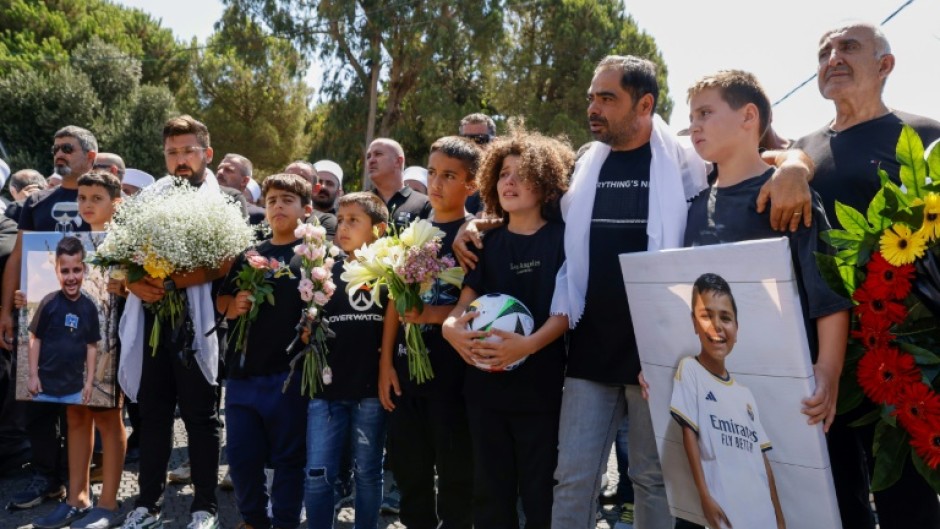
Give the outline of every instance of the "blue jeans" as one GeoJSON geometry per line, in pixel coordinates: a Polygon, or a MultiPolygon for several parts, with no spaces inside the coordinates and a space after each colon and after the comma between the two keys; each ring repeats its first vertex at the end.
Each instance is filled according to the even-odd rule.
{"type": "Polygon", "coordinates": [[[304,477],[306,416],[307,399],[301,395],[297,383],[293,384],[287,393],[281,393],[286,373],[272,375],[227,380],[226,403],[226,452],[235,492],[237,506],[244,521],[257,529],[265,529],[272,526],[285,529],[294,529],[299,525],[303,498],[302,489],[304,477]],[[266,488],[265,465],[274,469],[274,479],[270,492],[266,488]],[[267,506],[270,497],[273,520],[268,519],[267,506]]]}
{"type": "Polygon", "coordinates": [[[307,464],[304,490],[308,524],[311,528],[332,528],[335,517],[334,485],[338,477],[343,452],[353,438],[353,469],[355,484],[355,529],[377,529],[383,489],[383,455],[386,433],[386,414],[377,397],[358,400],[335,400],[313,399],[308,403],[307,432],[307,464]]]}
{"type": "Polygon", "coordinates": [[[672,529],[674,522],[669,510],[648,404],[640,395],[639,386],[613,386],[575,378],[566,378],[560,419],[558,464],[555,473],[556,484],[553,497],[552,528],[593,529],[595,525],[596,500],[600,492],[601,474],[605,471],[611,447],[627,409],[630,415],[629,440],[629,475],[634,485],[636,522],[636,529],[672,529]]]}
{"type": "Polygon", "coordinates": [[[629,464],[629,456],[628,452],[629,442],[628,435],[630,422],[628,413],[624,418],[617,432],[614,447],[617,462],[617,466],[619,477],[616,494],[618,504],[627,503],[634,503],[634,496],[633,485],[628,474],[629,464]]]}

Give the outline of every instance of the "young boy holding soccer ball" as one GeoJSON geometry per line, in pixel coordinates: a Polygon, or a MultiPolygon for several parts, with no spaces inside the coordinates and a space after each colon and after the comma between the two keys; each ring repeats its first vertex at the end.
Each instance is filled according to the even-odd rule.
{"type": "Polygon", "coordinates": [[[478,175],[482,197],[490,212],[503,218],[503,226],[486,233],[486,244],[476,268],[467,275],[458,303],[443,325],[444,336],[468,364],[480,367],[467,370],[464,386],[474,455],[474,526],[479,527],[518,527],[517,497],[521,497],[527,527],[550,527],[553,477],[557,456],[557,439],[565,360],[563,335],[568,326],[567,316],[550,314],[556,274],[564,261],[563,224],[546,220],[542,212],[547,203],[557,200],[565,191],[574,160],[572,150],[560,142],[537,134],[518,131],[495,142],[488,150],[478,175]],[[489,293],[509,294],[521,301],[534,316],[534,332],[527,336],[495,329],[485,332],[465,330],[468,323],[477,313],[464,311],[478,296],[489,293]],[[525,357],[526,361],[511,371],[505,369],[525,357]]]}

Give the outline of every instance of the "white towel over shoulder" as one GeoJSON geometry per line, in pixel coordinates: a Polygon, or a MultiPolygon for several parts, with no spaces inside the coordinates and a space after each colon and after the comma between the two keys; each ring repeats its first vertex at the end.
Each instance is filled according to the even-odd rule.
{"type": "MultiPolygon", "coordinates": [[[[658,115],[653,119],[653,129],[650,142],[652,154],[650,173],[649,214],[647,229],[649,251],[680,247],[683,242],[689,201],[706,187],[706,166],[691,146],[680,143],[658,115]]],[[[557,275],[551,313],[568,315],[570,328],[574,328],[584,312],[589,266],[589,243],[593,208],[599,172],[611,150],[609,145],[595,141],[578,161],[567,193],[562,197],[561,207],[566,226],[564,239],[566,260],[557,275]]]]}

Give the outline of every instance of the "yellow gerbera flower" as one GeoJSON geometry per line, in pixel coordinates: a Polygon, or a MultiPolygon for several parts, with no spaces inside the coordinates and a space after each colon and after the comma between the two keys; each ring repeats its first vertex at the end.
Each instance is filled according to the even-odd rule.
{"type": "Polygon", "coordinates": [[[900,266],[912,263],[918,258],[923,256],[926,248],[927,240],[922,231],[914,232],[906,225],[897,223],[883,233],[880,239],[881,252],[887,261],[894,266],[900,266]]]}
{"type": "Polygon", "coordinates": [[[940,236],[940,194],[934,193],[929,193],[923,200],[924,206],[924,219],[922,227],[924,234],[929,240],[933,240],[940,236]]]}

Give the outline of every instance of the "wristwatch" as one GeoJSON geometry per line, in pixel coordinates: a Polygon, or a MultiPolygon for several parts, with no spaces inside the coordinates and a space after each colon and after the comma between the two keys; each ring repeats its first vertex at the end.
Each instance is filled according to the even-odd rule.
{"type": "Polygon", "coordinates": [[[174,281],[170,278],[166,278],[163,283],[164,289],[166,291],[173,291],[177,289],[177,287],[174,281]]]}

